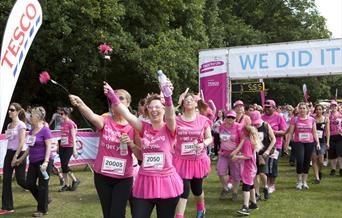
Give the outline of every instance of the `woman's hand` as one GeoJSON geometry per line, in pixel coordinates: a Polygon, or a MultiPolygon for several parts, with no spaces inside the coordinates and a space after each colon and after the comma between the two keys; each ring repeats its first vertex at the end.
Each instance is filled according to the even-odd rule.
{"type": "Polygon", "coordinates": [[[76,107],[78,107],[84,104],[84,103],[78,96],[74,95],[69,95],[69,99],[71,104],[76,107]]]}
{"type": "Polygon", "coordinates": [[[44,161],[44,162],[41,166],[41,171],[46,171],[47,170],[48,162],[44,161]]]}

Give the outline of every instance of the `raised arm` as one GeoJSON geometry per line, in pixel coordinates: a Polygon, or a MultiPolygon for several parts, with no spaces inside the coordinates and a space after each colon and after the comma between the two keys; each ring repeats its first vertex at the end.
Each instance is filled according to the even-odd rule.
{"type": "Polygon", "coordinates": [[[134,128],[140,133],[142,129],[142,122],[135,116],[131,113],[125,105],[121,103],[119,98],[118,97],[115,93],[111,86],[106,82],[104,82],[104,93],[108,98],[111,102],[111,103],[113,110],[121,114],[133,127],[134,128]]]}
{"type": "Polygon", "coordinates": [[[102,129],[104,126],[104,121],[102,117],[94,113],[78,96],[74,95],[69,95],[69,98],[72,105],[77,107],[83,116],[89,121],[98,129],[102,129]]]}

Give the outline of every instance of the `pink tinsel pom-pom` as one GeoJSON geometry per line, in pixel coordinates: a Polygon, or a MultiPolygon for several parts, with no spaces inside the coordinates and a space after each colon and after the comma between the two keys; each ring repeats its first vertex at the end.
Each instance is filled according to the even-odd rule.
{"type": "Polygon", "coordinates": [[[103,54],[107,54],[111,52],[112,52],[113,49],[108,45],[106,44],[101,44],[98,48],[100,53],[103,54]]]}
{"type": "Polygon", "coordinates": [[[41,84],[47,84],[50,80],[51,79],[49,73],[47,71],[43,71],[43,73],[42,71],[39,77],[39,80],[41,84]]]}

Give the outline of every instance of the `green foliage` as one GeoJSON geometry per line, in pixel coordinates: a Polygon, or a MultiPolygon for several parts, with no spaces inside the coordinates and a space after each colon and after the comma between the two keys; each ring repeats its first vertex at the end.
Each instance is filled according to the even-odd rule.
{"type": "MultiPolygon", "coordinates": [[[[326,27],[324,18],[318,14],[313,0],[262,0],[258,1],[242,0],[131,0],[124,1],[112,0],[41,0],[44,18],[43,24],[32,45],[22,70],[14,95],[13,100],[26,105],[44,105],[51,114],[56,106],[69,104],[67,97],[61,90],[51,84],[43,86],[38,82],[38,75],[43,70],[48,70],[53,78],[84,99],[97,114],[107,110],[106,98],[102,95],[102,81],[106,80],[115,88],[125,88],[133,95],[133,108],[141,98],[149,92],[158,92],[156,81],[156,69],[163,69],[175,85],[175,99],[187,87],[196,92],[198,88],[198,49],[235,46],[331,37],[326,27]],[[105,61],[96,47],[105,42],[113,48],[111,61],[105,61]]],[[[278,79],[266,81],[269,96],[282,103],[296,103],[301,97],[301,85],[305,82],[308,86],[312,100],[333,95],[335,88],[341,87],[337,77],[328,78],[278,79]]],[[[2,0],[0,4],[0,35],[3,31],[14,0],[2,0]]],[[[260,96],[243,94],[242,98],[257,102],[260,96]]]]}

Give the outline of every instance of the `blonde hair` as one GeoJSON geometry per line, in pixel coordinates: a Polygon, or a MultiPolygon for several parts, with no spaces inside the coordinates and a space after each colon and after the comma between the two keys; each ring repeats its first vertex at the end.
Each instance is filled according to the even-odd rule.
{"type": "Polygon", "coordinates": [[[120,93],[124,95],[126,99],[129,104],[131,103],[131,96],[128,91],[127,91],[124,89],[117,89],[116,88],[115,93],[120,93]]]}
{"type": "Polygon", "coordinates": [[[43,121],[45,120],[46,112],[44,108],[40,106],[38,107],[34,107],[31,112],[33,114],[37,114],[39,119],[43,121]]]}
{"type": "Polygon", "coordinates": [[[260,139],[258,132],[256,128],[250,125],[246,125],[245,128],[245,129],[249,134],[250,141],[251,141],[253,146],[256,151],[260,151],[263,147],[263,145],[260,139]]]}

